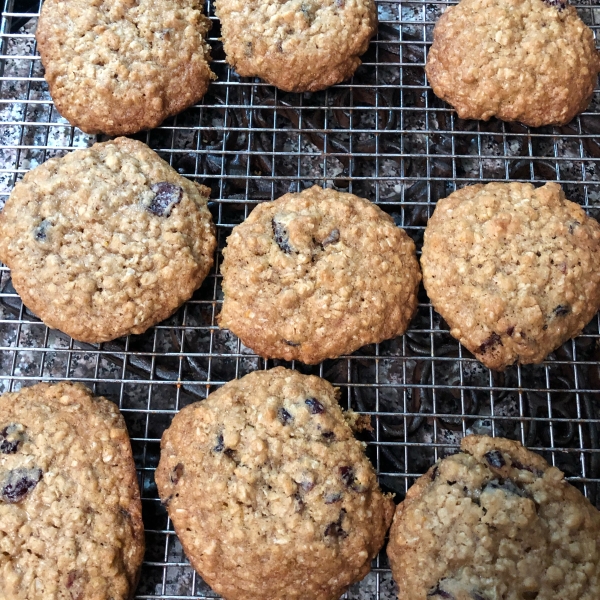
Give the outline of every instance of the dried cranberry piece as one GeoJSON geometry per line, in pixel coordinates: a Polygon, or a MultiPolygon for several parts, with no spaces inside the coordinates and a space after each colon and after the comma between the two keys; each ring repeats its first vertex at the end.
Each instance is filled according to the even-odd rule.
{"type": "Polygon", "coordinates": [[[441,588],[439,582],[436,587],[427,592],[427,597],[433,597],[438,596],[441,598],[452,600],[455,600],[455,597],[451,593],[446,591],[441,588]]]}
{"type": "Polygon", "coordinates": [[[315,483],[310,481],[301,481],[300,486],[304,492],[309,492],[315,487],[315,483]]]}
{"type": "Polygon", "coordinates": [[[555,8],[560,12],[561,12],[566,8],[568,4],[567,0],[543,0],[547,5],[555,8]]]}
{"type": "Polygon", "coordinates": [[[346,538],[349,534],[343,529],[342,525],[343,519],[346,513],[346,509],[342,509],[339,516],[338,520],[329,524],[325,530],[325,536],[340,539],[346,538]]]}
{"type": "Polygon", "coordinates": [[[184,466],[182,463],[178,463],[173,469],[170,476],[171,482],[176,485],[180,480],[183,474],[184,470],[184,466]]]}
{"type": "Polygon", "coordinates": [[[497,333],[493,332],[480,346],[479,350],[482,354],[493,348],[499,344],[502,345],[501,337],[497,333]]]}
{"type": "Polygon", "coordinates": [[[225,449],[223,434],[219,433],[217,437],[217,443],[215,447],[212,449],[216,452],[221,452],[225,449]]]}
{"type": "Polygon", "coordinates": [[[329,441],[333,441],[335,438],[335,433],[331,431],[325,431],[321,433],[322,437],[329,441]]]}
{"type": "Polygon", "coordinates": [[[24,499],[36,486],[42,477],[42,470],[37,468],[30,469],[18,468],[9,472],[8,476],[4,482],[0,494],[1,498],[6,502],[11,503],[17,503],[24,499]]]}
{"type": "Polygon", "coordinates": [[[331,244],[337,243],[338,242],[340,238],[340,234],[339,229],[336,228],[331,231],[321,244],[323,248],[331,244]]]}
{"type": "Polygon", "coordinates": [[[284,425],[286,425],[293,420],[293,417],[285,408],[281,407],[278,411],[278,418],[280,422],[284,425]]]}
{"type": "Polygon", "coordinates": [[[167,182],[160,182],[151,185],[150,189],[156,194],[148,208],[150,212],[158,216],[169,217],[173,207],[180,202],[183,196],[183,190],[180,186],[167,182]]]}
{"type": "Polygon", "coordinates": [[[325,410],[324,406],[315,398],[309,398],[305,400],[305,404],[308,406],[310,413],[314,415],[323,413],[325,410]]]}
{"type": "Polygon", "coordinates": [[[507,493],[516,495],[525,498],[530,498],[530,496],[527,492],[516,485],[515,482],[510,479],[494,479],[487,483],[484,489],[484,491],[491,489],[500,489],[507,493]]]}
{"type": "Polygon", "coordinates": [[[325,504],[333,504],[338,502],[342,500],[343,497],[341,493],[330,493],[325,496],[325,504]]]}
{"type": "Polygon", "coordinates": [[[51,224],[48,220],[44,219],[39,224],[34,230],[34,238],[38,241],[45,241],[47,238],[47,233],[49,228],[51,224]]]}
{"type": "Polygon", "coordinates": [[[10,424],[2,429],[0,432],[0,453],[5,454],[13,454],[17,452],[19,446],[23,440],[23,436],[20,430],[20,426],[16,424],[10,424]]]}
{"type": "Polygon", "coordinates": [[[506,465],[506,463],[501,453],[497,450],[493,450],[486,453],[484,456],[486,460],[491,467],[499,469],[506,465]]]}
{"type": "Polygon", "coordinates": [[[288,232],[286,228],[283,224],[279,222],[272,218],[272,228],[274,236],[275,241],[279,247],[284,253],[288,254],[292,252],[293,250],[292,246],[290,245],[288,232]]]}
{"type": "Polygon", "coordinates": [[[354,481],[355,476],[353,467],[348,466],[343,466],[339,468],[341,478],[344,483],[346,487],[350,487],[354,481]]]}
{"type": "Polygon", "coordinates": [[[555,316],[564,316],[570,313],[571,310],[569,306],[565,305],[559,305],[555,308],[554,308],[553,312],[555,316]]]}

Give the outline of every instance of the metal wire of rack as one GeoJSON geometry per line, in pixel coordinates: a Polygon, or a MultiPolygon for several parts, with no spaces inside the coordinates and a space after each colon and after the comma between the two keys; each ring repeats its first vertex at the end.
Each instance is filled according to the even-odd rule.
{"type": "MultiPolygon", "coordinates": [[[[202,102],[140,137],[183,175],[209,186],[221,250],[232,227],[243,221],[257,203],[318,183],[377,201],[421,246],[423,230],[438,199],[469,183],[494,180],[561,181],[569,198],[582,204],[592,216],[600,216],[600,90],[596,90],[591,107],[567,126],[531,130],[518,124],[461,121],[428,87],[423,68],[435,21],[447,5],[447,1],[403,0],[377,2],[381,26],[353,80],[320,93],[286,94],[256,80],[241,78],[227,67],[219,39],[219,26],[210,0],[206,7],[214,25],[210,36],[217,79],[202,102]]],[[[501,374],[486,370],[451,337],[422,290],[418,313],[404,337],[363,348],[351,356],[309,367],[296,363],[288,366],[324,377],[342,389],[342,405],[372,416],[374,431],[364,439],[383,488],[402,497],[412,482],[440,457],[453,451],[466,433],[488,433],[520,440],[566,472],[568,479],[600,507],[600,433],[597,407],[600,389],[600,316],[596,316],[579,338],[568,342],[539,366],[514,367],[501,374]]],[[[160,436],[176,412],[234,378],[282,363],[260,359],[215,322],[221,300],[219,254],[213,271],[197,294],[177,314],[144,334],[99,345],[79,343],[57,331],[49,330],[23,306],[11,285],[9,270],[0,264],[0,393],[43,380],[78,380],[118,403],[128,424],[141,485],[148,547],[136,599],[216,598],[189,565],[157,495],[153,474],[158,461],[160,436]]],[[[51,157],[98,141],[71,127],[55,110],[48,93],[34,39],[39,0],[5,0],[0,30],[0,207],[22,174],[51,157]]],[[[345,598],[391,599],[396,596],[384,554],[380,555],[367,579],[351,588],[345,598]]],[[[576,4],[580,15],[596,34],[600,28],[600,6],[597,0],[584,0],[576,4]]]]}

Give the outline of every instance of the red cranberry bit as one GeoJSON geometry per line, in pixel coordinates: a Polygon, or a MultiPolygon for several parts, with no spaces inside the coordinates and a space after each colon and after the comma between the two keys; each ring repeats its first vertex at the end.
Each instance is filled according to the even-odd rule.
{"type": "Polygon", "coordinates": [[[314,415],[323,413],[325,410],[324,406],[315,398],[310,398],[305,400],[305,404],[308,406],[310,413],[314,415]]]}
{"type": "Polygon", "coordinates": [[[41,469],[27,469],[19,468],[11,471],[6,479],[0,492],[1,499],[9,503],[17,503],[21,501],[35,488],[37,484],[42,478],[42,473],[41,469]]]}
{"type": "Polygon", "coordinates": [[[223,435],[221,432],[217,437],[217,442],[216,446],[212,449],[216,452],[222,452],[224,449],[224,440],[223,435]]]}
{"type": "Polygon", "coordinates": [[[338,242],[340,238],[340,234],[339,229],[333,229],[323,241],[321,245],[324,249],[327,246],[338,242]]]}
{"type": "Polygon", "coordinates": [[[10,424],[2,429],[0,432],[0,453],[5,454],[12,454],[16,453],[20,444],[23,440],[23,436],[20,430],[20,426],[15,424],[10,424]]]}
{"type": "Polygon", "coordinates": [[[342,527],[342,522],[344,517],[346,513],[346,509],[342,509],[339,516],[338,520],[329,524],[325,530],[325,536],[340,539],[347,538],[348,534],[342,527]]]}
{"type": "Polygon", "coordinates": [[[486,460],[491,467],[499,469],[505,466],[506,463],[501,453],[496,450],[492,450],[494,451],[487,452],[484,456],[486,460]]]}
{"type": "Polygon", "coordinates": [[[339,468],[341,478],[344,483],[346,487],[350,487],[354,480],[354,471],[352,467],[348,466],[343,466],[339,468]]]}
{"type": "Polygon", "coordinates": [[[497,333],[493,332],[480,346],[479,351],[483,353],[487,352],[488,350],[493,348],[499,344],[502,345],[501,337],[497,333]]]}
{"type": "Polygon", "coordinates": [[[178,463],[174,468],[171,473],[170,478],[172,483],[176,485],[180,480],[183,474],[184,470],[184,466],[182,463],[178,463]]]}
{"type": "Polygon", "coordinates": [[[286,228],[283,224],[279,222],[272,218],[272,228],[275,241],[279,247],[283,252],[287,254],[291,253],[293,249],[289,241],[289,236],[286,228]]]}
{"type": "Polygon", "coordinates": [[[149,188],[156,194],[148,209],[150,212],[158,216],[169,217],[173,207],[180,202],[183,196],[183,189],[177,185],[166,182],[160,182],[153,185],[149,188]]]}
{"type": "Polygon", "coordinates": [[[342,499],[342,494],[340,493],[330,493],[332,494],[327,494],[325,497],[325,504],[333,504],[341,501],[342,499]]]}
{"type": "Polygon", "coordinates": [[[553,311],[554,315],[557,316],[564,316],[570,313],[570,307],[566,305],[558,305],[553,311]]]}
{"type": "Polygon", "coordinates": [[[293,417],[285,408],[281,407],[278,411],[278,420],[284,425],[288,425],[293,419],[293,417]]]}

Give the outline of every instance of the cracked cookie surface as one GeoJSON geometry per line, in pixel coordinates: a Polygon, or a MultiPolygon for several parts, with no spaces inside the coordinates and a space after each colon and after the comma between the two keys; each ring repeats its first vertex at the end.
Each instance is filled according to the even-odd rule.
{"type": "Polygon", "coordinates": [[[390,534],[388,553],[394,578],[399,585],[399,600],[556,600],[594,600],[600,596],[600,514],[579,491],[564,480],[564,474],[555,467],[549,466],[543,458],[511,440],[481,436],[468,436],[462,440],[460,453],[446,458],[437,463],[410,488],[404,501],[397,508],[390,534]]]}
{"type": "Polygon", "coordinates": [[[567,340],[578,335],[600,308],[600,225],[578,205],[567,200],[561,187],[553,182],[539,188],[519,183],[492,183],[466,187],[439,201],[425,231],[421,262],[425,287],[434,307],[450,325],[450,333],[488,367],[499,371],[514,363],[538,363],[567,340]]]}
{"type": "Polygon", "coordinates": [[[493,115],[505,121],[518,121],[533,127],[552,124],[566,124],[589,105],[600,69],[600,55],[596,49],[592,31],[579,17],[575,8],[560,0],[462,0],[457,6],[448,8],[440,18],[434,29],[434,41],[427,59],[426,72],[434,93],[456,109],[460,118],[489,120],[493,115]]]}
{"type": "Polygon", "coordinates": [[[205,40],[211,22],[202,14],[202,4],[197,0],[93,0],[46,0],[42,6],[36,37],[51,96],[59,112],[73,125],[90,134],[102,132],[111,135],[130,134],[157,126],[167,117],[180,112],[204,96],[211,79],[216,78],[209,67],[210,49],[205,40]]]}
{"type": "Polygon", "coordinates": [[[140,333],[171,315],[201,284],[212,266],[216,241],[210,213],[207,207],[206,189],[182,177],[143,143],[124,137],[50,160],[26,174],[22,181],[17,183],[0,216],[0,259],[10,267],[13,284],[25,304],[49,326],[59,329],[81,341],[98,342],[110,340],[131,333],[140,333]]]}
{"type": "Polygon", "coordinates": [[[361,63],[359,56],[365,52],[377,25],[377,11],[373,0],[255,0],[216,0],[216,13],[221,22],[224,47],[229,64],[242,76],[257,76],[283,90],[296,92],[321,90],[349,78],[361,63]]]}
{"type": "Polygon", "coordinates": [[[222,267],[224,301],[218,324],[231,330],[248,346],[262,356],[290,360],[296,359],[311,364],[352,352],[364,345],[379,342],[403,334],[417,307],[417,291],[421,277],[413,242],[404,231],[395,225],[392,218],[371,202],[353,195],[315,187],[299,193],[287,194],[275,201],[258,205],[241,225],[236,226],[227,240],[222,267]]]}
{"type": "Polygon", "coordinates": [[[40,384],[0,396],[0,596],[6,600],[127,600],[133,596],[144,553],[144,532],[138,483],[126,426],[116,404],[100,397],[93,397],[88,389],[79,384],[60,383],[55,385],[40,384]]]}
{"type": "Polygon", "coordinates": [[[337,599],[350,584],[363,578],[370,570],[370,562],[382,546],[394,509],[393,501],[380,492],[374,470],[364,453],[363,444],[356,440],[337,403],[338,391],[324,380],[279,367],[268,371],[258,371],[224,385],[205,400],[183,408],[162,437],[160,462],[155,475],[158,488],[188,558],[207,583],[228,600],[337,599]]]}

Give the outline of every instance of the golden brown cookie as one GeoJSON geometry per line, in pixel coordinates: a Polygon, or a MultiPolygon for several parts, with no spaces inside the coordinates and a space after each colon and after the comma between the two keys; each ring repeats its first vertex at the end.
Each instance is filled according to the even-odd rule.
{"type": "Polygon", "coordinates": [[[0,396],[0,597],[4,600],[127,600],[133,597],[144,553],[144,532],[138,483],[126,426],[116,404],[100,397],[93,397],[89,390],[80,384],[61,383],[56,385],[40,384],[0,396]]]}
{"type": "Polygon", "coordinates": [[[359,56],[365,52],[377,26],[377,12],[374,0],[289,0],[282,2],[278,0],[216,0],[215,7],[222,26],[222,37],[228,63],[242,76],[257,76],[283,90],[297,92],[321,90],[349,78],[361,63],[359,56]]]}
{"type": "Polygon", "coordinates": [[[164,119],[183,110],[203,97],[211,80],[216,78],[209,67],[210,49],[205,39],[211,23],[203,14],[200,0],[109,0],[46,0],[42,6],[36,37],[51,96],[59,112],[73,125],[90,134],[102,132],[111,135],[129,134],[158,126],[164,119]]]}
{"type": "Polygon", "coordinates": [[[185,407],[175,418],[161,440],[161,459],[155,475],[160,497],[166,505],[188,559],[207,583],[227,600],[336,600],[351,584],[365,577],[384,540],[395,507],[391,499],[381,493],[375,474],[362,445],[354,437],[337,402],[338,391],[323,379],[280,368],[258,371],[224,385],[205,400],[185,407]]]}
{"type": "Polygon", "coordinates": [[[17,183],[0,216],[0,259],[10,267],[13,284],[25,304],[48,325],[86,342],[108,341],[130,333],[141,333],[174,313],[201,284],[211,268],[216,241],[210,213],[207,207],[207,189],[182,177],[145,144],[124,137],[50,160],[26,174],[22,181],[17,183]]]}
{"type": "Polygon", "coordinates": [[[578,335],[600,308],[600,225],[578,205],[567,200],[560,185],[551,182],[536,190],[531,184],[513,183],[491,183],[466,187],[439,201],[425,231],[421,261],[424,285],[434,307],[450,325],[450,333],[472,352],[483,364],[492,369],[501,370],[514,363],[538,363],[567,340],[578,335]]]}
{"type": "Polygon", "coordinates": [[[556,468],[549,466],[543,458],[511,440],[481,436],[470,436],[463,439],[460,453],[446,458],[437,463],[410,488],[404,501],[396,509],[387,550],[393,574],[399,589],[399,600],[597,600],[600,596],[600,514],[579,491],[564,480],[564,474],[556,468]]]}
{"type": "Polygon", "coordinates": [[[575,8],[563,0],[462,0],[457,6],[449,7],[441,17],[434,30],[434,41],[427,59],[426,72],[434,93],[454,107],[461,118],[487,120],[494,116],[506,121],[518,121],[533,127],[552,124],[563,125],[588,106],[600,71],[600,56],[596,49],[592,31],[580,19],[575,8]]]}
{"type": "Polygon", "coordinates": [[[413,242],[404,231],[395,225],[392,218],[371,202],[353,195],[315,186],[300,193],[287,194],[275,201],[258,205],[241,225],[235,227],[227,241],[222,265],[224,300],[218,324],[233,331],[245,344],[264,357],[297,360],[310,364],[355,351],[363,345],[379,342],[403,334],[417,307],[417,290],[421,277],[413,242]]]}

